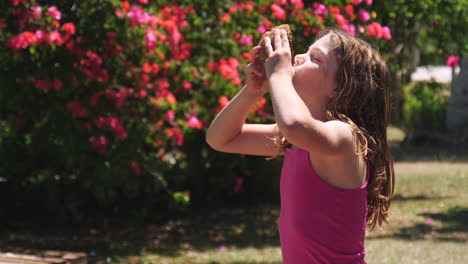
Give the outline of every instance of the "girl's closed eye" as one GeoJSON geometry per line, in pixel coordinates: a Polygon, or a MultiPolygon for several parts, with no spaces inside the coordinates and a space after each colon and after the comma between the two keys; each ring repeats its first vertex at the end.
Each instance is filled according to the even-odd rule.
{"type": "Polygon", "coordinates": [[[320,61],[319,57],[315,55],[311,55],[311,57],[310,57],[312,61],[320,62],[320,61]]]}

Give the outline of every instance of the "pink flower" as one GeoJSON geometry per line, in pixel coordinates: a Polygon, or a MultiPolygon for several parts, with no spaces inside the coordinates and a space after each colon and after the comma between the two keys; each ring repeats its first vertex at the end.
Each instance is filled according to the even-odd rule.
{"type": "Polygon", "coordinates": [[[225,245],[221,245],[219,248],[219,252],[220,251],[224,252],[228,250],[228,249],[225,245]]]}
{"type": "Polygon", "coordinates": [[[238,177],[236,179],[236,183],[233,191],[236,193],[241,191],[244,181],[242,178],[238,177]]]}
{"type": "Polygon", "coordinates": [[[168,30],[171,37],[172,42],[175,46],[183,40],[183,37],[179,30],[176,28],[172,28],[168,30]]]}
{"type": "Polygon", "coordinates": [[[355,5],[359,5],[358,4],[362,3],[363,0],[354,0],[351,2],[355,5]]]}
{"type": "Polygon", "coordinates": [[[358,13],[359,17],[359,19],[363,22],[367,22],[370,18],[370,13],[363,9],[360,9],[358,13]]]}
{"type": "Polygon", "coordinates": [[[138,0],[139,3],[144,4],[148,4],[148,0],[138,0]]]}
{"type": "Polygon", "coordinates": [[[433,221],[433,219],[432,218],[428,218],[426,221],[427,226],[428,225],[432,225],[433,221]]]}
{"type": "Polygon", "coordinates": [[[364,27],[363,27],[359,25],[358,28],[358,32],[360,33],[364,33],[365,31],[364,27]]]}
{"type": "Polygon", "coordinates": [[[35,33],[34,33],[38,41],[38,43],[48,43],[48,38],[49,40],[48,36],[45,31],[38,29],[40,30],[36,30],[35,33]]]}
{"type": "Polygon", "coordinates": [[[156,46],[156,37],[152,31],[148,30],[145,35],[146,47],[149,50],[154,49],[156,46]]]}
{"type": "Polygon", "coordinates": [[[165,116],[167,121],[170,122],[174,121],[175,119],[175,111],[173,110],[171,110],[167,112],[165,116]]]}
{"type": "Polygon", "coordinates": [[[100,152],[103,153],[107,151],[107,138],[104,136],[93,136],[89,138],[89,142],[91,143],[92,147],[96,149],[100,152]]]}
{"type": "Polygon", "coordinates": [[[192,117],[191,115],[187,121],[188,126],[192,128],[201,129],[203,128],[203,125],[201,121],[194,115],[192,115],[192,117]]]}
{"type": "Polygon", "coordinates": [[[265,33],[267,31],[265,27],[266,26],[260,25],[257,29],[257,31],[261,34],[265,33]]]}
{"type": "Polygon", "coordinates": [[[253,45],[253,36],[249,35],[242,35],[240,39],[239,38],[238,42],[240,45],[251,46],[253,45]]]}
{"type": "Polygon", "coordinates": [[[106,126],[112,129],[117,139],[122,139],[127,137],[127,133],[125,129],[120,122],[118,118],[114,117],[99,117],[97,121],[96,122],[96,126],[99,128],[106,126]]]}
{"type": "Polygon", "coordinates": [[[390,28],[386,26],[385,26],[383,27],[382,28],[382,35],[384,39],[389,40],[392,38],[390,30],[390,28]]]}
{"type": "Polygon", "coordinates": [[[41,6],[35,5],[37,6],[32,6],[31,8],[32,14],[35,19],[37,19],[41,18],[43,9],[42,8],[41,6]]]}
{"type": "Polygon", "coordinates": [[[319,16],[322,15],[326,15],[328,14],[328,10],[325,6],[325,5],[322,4],[317,2],[314,2],[313,4],[314,10],[314,14],[319,16]]]}
{"type": "Polygon", "coordinates": [[[56,6],[52,6],[48,8],[47,14],[48,16],[53,18],[57,20],[60,20],[62,16],[61,12],[58,10],[56,6]]]}
{"type": "Polygon", "coordinates": [[[278,5],[276,4],[272,4],[271,7],[271,9],[273,13],[273,15],[276,19],[284,21],[285,19],[286,21],[286,14],[285,10],[278,5]]]}
{"type": "Polygon", "coordinates": [[[133,5],[128,13],[128,18],[130,19],[132,27],[133,26],[135,26],[144,25],[150,22],[150,17],[151,17],[149,13],[145,12],[144,11],[142,7],[137,5],[133,5]]]}
{"type": "Polygon", "coordinates": [[[353,24],[347,23],[349,24],[345,24],[340,27],[344,30],[342,31],[344,31],[353,36],[355,36],[356,32],[355,31],[355,26],[353,24]]]}
{"type": "Polygon", "coordinates": [[[373,1],[371,0],[365,0],[366,4],[370,6],[370,4],[371,6],[373,1]]]}
{"type": "Polygon", "coordinates": [[[27,48],[29,45],[29,44],[26,38],[23,33],[9,39],[8,41],[8,45],[11,49],[18,50],[27,48]]]}
{"type": "Polygon", "coordinates": [[[450,67],[454,68],[458,66],[460,61],[460,57],[458,56],[452,56],[454,55],[447,57],[446,65],[450,67]]]}
{"type": "Polygon", "coordinates": [[[50,33],[48,37],[48,43],[51,44],[53,44],[52,43],[57,45],[60,46],[63,44],[63,40],[61,35],[59,31],[55,30],[51,32],[50,33]]]}

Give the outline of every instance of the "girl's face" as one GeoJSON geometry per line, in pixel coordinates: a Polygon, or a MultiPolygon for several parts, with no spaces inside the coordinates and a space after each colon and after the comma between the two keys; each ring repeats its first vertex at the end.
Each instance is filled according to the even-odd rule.
{"type": "Polygon", "coordinates": [[[309,98],[319,96],[329,99],[331,98],[336,87],[336,77],[337,65],[335,57],[331,52],[332,48],[334,47],[334,43],[329,34],[321,38],[311,45],[306,53],[296,55],[294,59],[294,65],[295,73],[293,78],[293,82],[295,89],[301,98],[305,101],[310,101],[309,98]]]}

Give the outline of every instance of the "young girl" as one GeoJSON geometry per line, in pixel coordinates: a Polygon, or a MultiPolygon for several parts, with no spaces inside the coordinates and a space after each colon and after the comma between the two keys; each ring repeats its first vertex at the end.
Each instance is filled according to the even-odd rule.
{"type": "Polygon", "coordinates": [[[216,117],[209,128],[206,137],[207,143],[215,149],[225,152],[271,156],[285,155],[280,180],[281,208],[279,222],[279,233],[284,264],[329,263],[337,264],[352,263],[364,263],[364,242],[366,223],[371,228],[386,222],[394,185],[393,161],[386,142],[386,129],[389,117],[389,73],[386,65],[377,51],[364,41],[338,30],[324,30],[304,54],[295,55],[293,66],[291,62],[291,53],[286,33],[282,30],[275,32],[273,39],[267,38],[265,46],[268,58],[263,66],[258,59],[259,46],[252,50],[254,61],[249,66],[247,84],[216,117]],[[250,109],[269,90],[277,124],[244,124],[245,119],[250,109]]]}

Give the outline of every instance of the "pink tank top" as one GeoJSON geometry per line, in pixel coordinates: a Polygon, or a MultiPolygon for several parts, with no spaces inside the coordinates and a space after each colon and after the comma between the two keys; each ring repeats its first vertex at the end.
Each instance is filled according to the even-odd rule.
{"type": "Polygon", "coordinates": [[[284,264],[359,264],[365,264],[364,240],[365,236],[367,209],[367,181],[361,188],[352,190],[339,189],[328,184],[316,175],[309,161],[309,151],[297,148],[295,149],[287,149],[284,157],[280,183],[281,207],[279,222],[279,233],[284,264]]]}

